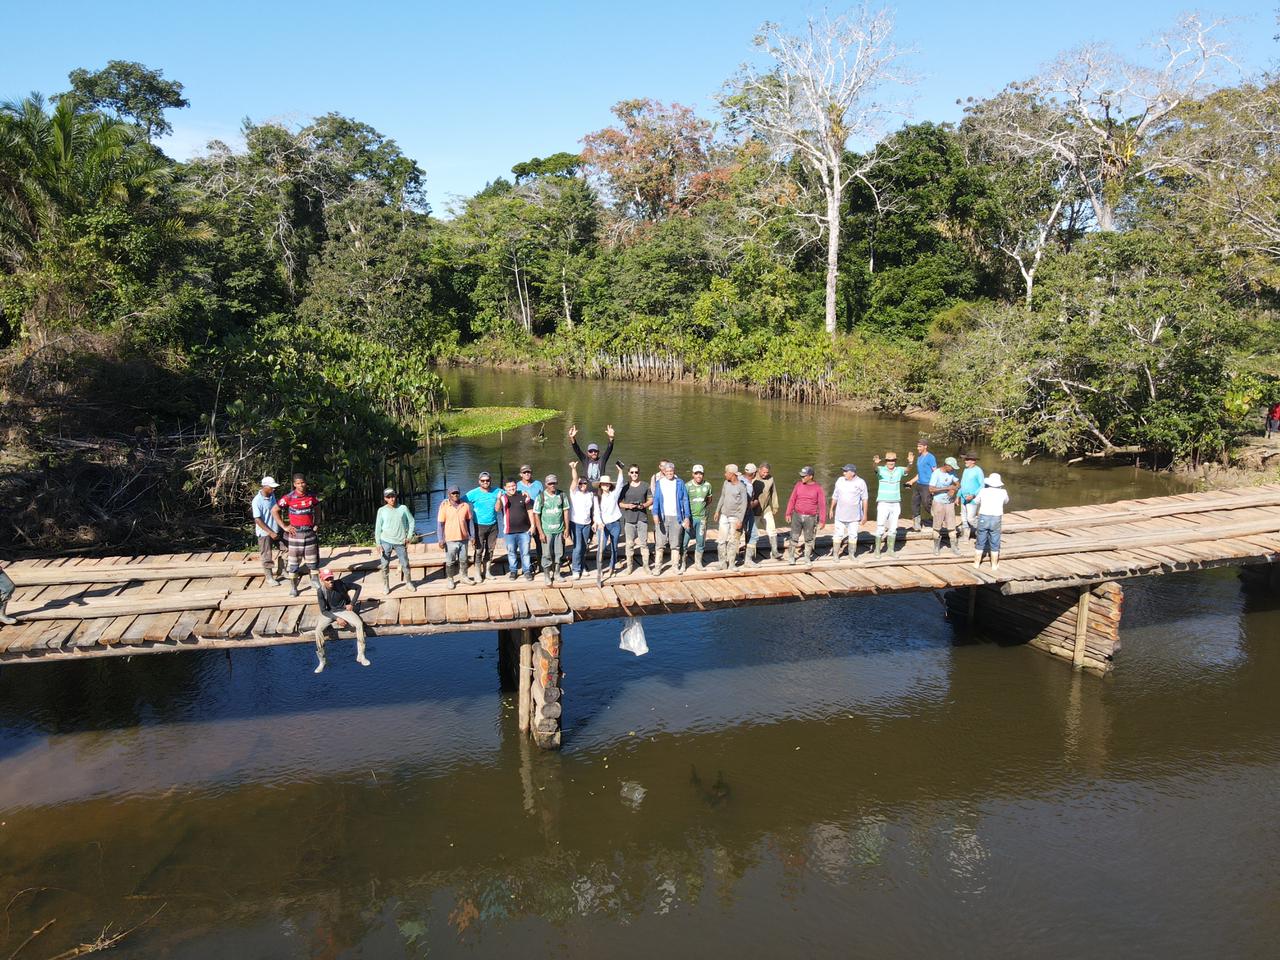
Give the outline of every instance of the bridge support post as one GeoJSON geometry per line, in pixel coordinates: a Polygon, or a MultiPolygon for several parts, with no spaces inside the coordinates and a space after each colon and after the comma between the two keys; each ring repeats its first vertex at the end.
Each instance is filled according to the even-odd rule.
{"type": "Polygon", "coordinates": [[[560,686],[561,672],[560,666],[561,638],[559,629],[555,627],[543,627],[537,641],[531,645],[531,660],[532,664],[530,690],[532,709],[530,729],[535,744],[544,749],[558,749],[561,745],[562,690],[560,686]]]}
{"type": "Polygon", "coordinates": [[[1280,594],[1280,562],[1244,566],[1240,570],[1240,577],[1246,589],[1255,590],[1280,594]]]}
{"type": "Polygon", "coordinates": [[[980,621],[982,633],[1001,643],[1026,643],[1046,653],[1070,662],[1076,667],[1104,673],[1111,669],[1113,658],[1120,648],[1119,627],[1124,594],[1118,583],[1108,582],[1077,587],[1027,591],[1024,584],[1006,584],[1004,588],[1025,591],[1005,593],[995,585],[953,591],[946,596],[951,619],[972,625],[980,621]]]}

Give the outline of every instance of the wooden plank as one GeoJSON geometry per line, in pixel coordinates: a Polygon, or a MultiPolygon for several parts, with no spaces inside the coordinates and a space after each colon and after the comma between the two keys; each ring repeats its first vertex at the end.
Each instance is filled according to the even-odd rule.
{"type": "Polygon", "coordinates": [[[144,641],[154,643],[167,641],[170,632],[182,616],[190,615],[190,611],[178,611],[174,612],[154,615],[143,636],[144,641]]]}
{"type": "Polygon", "coordinates": [[[114,618],[100,636],[99,643],[105,645],[119,644],[125,633],[137,618],[131,614],[114,618]]]}
{"type": "Polygon", "coordinates": [[[455,593],[445,598],[445,610],[447,622],[454,624],[465,624],[469,621],[468,603],[466,597],[455,593]]]}
{"type": "Polygon", "coordinates": [[[97,645],[102,634],[112,621],[109,617],[92,620],[82,620],[79,627],[70,640],[70,644],[79,649],[87,649],[97,645]]]}
{"type": "Polygon", "coordinates": [[[467,595],[467,618],[469,622],[475,622],[482,623],[489,620],[488,609],[487,602],[483,594],[473,593],[467,595]]]}
{"type": "Polygon", "coordinates": [[[199,611],[185,611],[179,614],[178,618],[170,629],[168,635],[168,641],[177,643],[187,642],[191,636],[193,630],[204,614],[199,611]]]}

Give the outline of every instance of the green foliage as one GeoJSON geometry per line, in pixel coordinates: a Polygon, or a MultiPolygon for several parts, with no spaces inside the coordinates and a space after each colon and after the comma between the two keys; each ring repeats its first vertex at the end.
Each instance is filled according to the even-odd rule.
{"type": "Polygon", "coordinates": [[[432,426],[432,432],[444,437],[469,438],[507,431],[543,421],[559,415],[561,411],[547,408],[490,406],[484,407],[450,408],[439,413],[432,426]]]}
{"type": "Polygon", "coordinates": [[[91,109],[105,110],[117,118],[133,122],[143,129],[148,140],[171,133],[172,128],[165,117],[165,110],[186,108],[190,103],[182,96],[183,84],[163,78],[163,71],[151,69],[138,62],[111,60],[102,70],[90,71],[80,68],[71,71],[68,78],[72,86],[70,94],[91,109]]]}

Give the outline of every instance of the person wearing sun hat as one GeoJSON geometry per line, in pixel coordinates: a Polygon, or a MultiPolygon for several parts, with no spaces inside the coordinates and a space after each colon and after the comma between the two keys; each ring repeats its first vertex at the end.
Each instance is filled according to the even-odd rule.
{"type": "Polygon", "coordinates": [[[991,571],[998,572],[1001,543],[1001,530],[1004,511],[1009,498],[1001,476],[997,471],[985,478],[984,485],[976,500],[978,525],[975,547],[974,568],[979,568],[983,554],[989,552],[991,559],[991,571]]]}
{"type": "Polygon", "coordinates": [[[326,667],[325,642],[325,632],[330,625],[340,622],[355,630],[357,642],[357,662],[363,666],[369,666],[370,662],[366,656],[365,625],[355,609],[360,590],[359,585],[352,587],[336,577],[332,568],[325,567],[319,573],[319,584],[316,588],[317,600],[319,607],[319,618],[314,632],[318,661],[315,673],[321,673],[326,667]],[[350,595],[354,588],[356,598],[350,595]]]}
{"type": "Polygon", "coordinates": [[[899,466],[896,452],[887,450],[883,462],[879,455],[874,456],[872,462],[875,467],[878,480],[876,507],[876,525],[875,542],[872,557],[878,556],[883,549],[895,554],[898,550],[898,526],[901,514],[902,498],[902,483],[907,471],[905,467],[899,466]]]}
{"type": "Polygon", "coordinates": [[[977,519],[976,498],[984,486],[985,476],[984,472],[978,464],[976,455],[969,451],[961,456],[965,466],[960,478],[959,501],[962,518],[970,539],[976,539],[977,519]]]}
{"type": "Polygon", "coordinates": [[[960,555],[959,541],[960,525],[957,517],[956,504],[960,480],[957,474],[958,462],[955,457],[947,457],[941,466],[935,468],[929,479],[929,491],[932,496],[931,514],[932,518],[932,533],[935,555],[940,553],[943,535],[949,536],[953,554],[960,555]]]}
{"type": "Polygon", "coordinates": [[[260,559],[265,576],[265,585],[278,586],[284,570],[285,554],[280,524],[273,512],[277,499],[275,494],[278,484],[271,475],[266,475],[261,479],[258,492],[251,501],[251,514],[259,547],[260,559]]]}
{"type": "Polygon", "coordinates": [[[614,573],[619,565],[619,543],[622,526],[622,513],[619,505],[623,476],[622,468],[619,464],[616,481],[606,473],[601,475],[593,516],[596,531],[601,537],[597,580],[606,572],[614,573]]]}

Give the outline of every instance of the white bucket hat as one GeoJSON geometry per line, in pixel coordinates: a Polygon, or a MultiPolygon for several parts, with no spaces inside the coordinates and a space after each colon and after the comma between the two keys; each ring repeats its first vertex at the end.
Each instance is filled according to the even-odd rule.
{"type": "Polygon", "coordinates": [[[997,488],[1003,487],[1003,482],[999,472],[994,472],[985,479],[985,485],[990,487],[997,488]]]}

